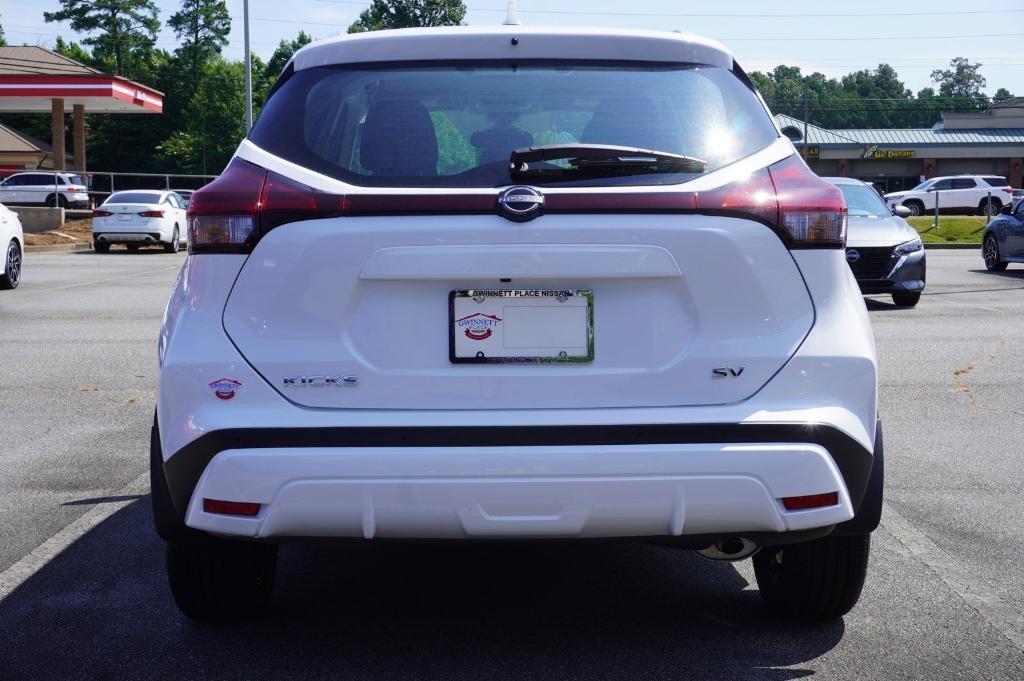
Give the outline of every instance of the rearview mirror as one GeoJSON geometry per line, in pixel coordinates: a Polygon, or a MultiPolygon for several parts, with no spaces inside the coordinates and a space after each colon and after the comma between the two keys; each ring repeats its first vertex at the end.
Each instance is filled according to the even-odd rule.
{"type": "Polygon", "coordinates": [[[902,205],[898,205],[893,208],[893,213],[897,216],[902,218],[906,218],[912,215],[912,211],[908,208],[902,205]]]}

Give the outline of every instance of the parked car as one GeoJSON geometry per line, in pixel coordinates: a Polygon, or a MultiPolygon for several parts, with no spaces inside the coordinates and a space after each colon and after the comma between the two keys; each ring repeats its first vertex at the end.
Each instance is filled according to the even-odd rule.
{"type": "Polygon", "coordinates": [[[1004,205],[1009,205],[1012,200],[1012,188],[1005,177],[982,175],[964,175],[952,177],[938,177],[925,181],[911,190],[885,194],[885,199],[890,208],[901,205],[909,209],[912,215],[934,214],[937,200],[940,214],[967,214],[996,215],[1004,205]],[[991,193],[991,208],[989,208],[989,197],[991,193]]]}
{"type": "Polygon", "coordinates": [[[170,587],[182,612],[199,619],[238,616],[261,609],[270,599],[278,543],[307,538],[344,540],[641,538],[692,549],[713,560],[752,559],[762,596],[773,612],[812,619],[831,618],[850,610],[859,597],[881,508],[883,456],[876,400],[876,358],[870,320],[845,260],[846,205],[839,189],[815,176],[779,131],[751,82],[721,44],[683,33],[513,26],[383,30],[321,41],[296,52],[224,173],[193,195],[189,208],[189,256],[170,296],[160,336],[158,405],[150,442],[155,528],[166,541],[170,587]]]}
{"type": "Polygon", "coordinates": [[[107,253],[112,244],[123,244],[131,251],[137,250],[141,245],[163,244],[166,252],[178,253],[186,222],[185,202],[175,191],[131,190],[112,193],[100,207],[93,211],[92,230],[94,250],[99,253],[107,253]]]}
{"type": "Polygon", "coordinates": [[[24,240],[22,227],[18,215],[0,203],[0,253],[3,257],[0,261],[0,290],[16,289],[20,282],[23,266],[24,240]]]}
{"type": "Polygon", "coordinates": [[[9,205],[62,207],[74,209],[87,209],[91,207],[91,203],[84,180],[79,174],[59,172],[20,172],[9,176],[0,183],[0,202],[9,205]]]}
{"type": "Polygon", "coordinates": [[[982,240],[982,254],[987,269],[991,271],[1002,271],[1006,269],[1009,263],[1019,263],[1024,264],[1024,199],[1014,207],[1006,206],[1000,214],[987,225],[982,240]]]}
{"type": "MultiPolygon", "coordinates": [[[[843,193],[847,205],[849,222],[846,249],[846,258],[862,292],[866,294],[890,293],[896,305],[913,307],[918,303],[925,286],[926,259],[923,244],[918,234],[903,217],[894,213],[882,200],[872,186],[857,179],[845,177],[824,177],[825,180],[837,186],[843,193]]],[[[905,208],[897,206],[895,210],[908,214],[905,208]]]]}

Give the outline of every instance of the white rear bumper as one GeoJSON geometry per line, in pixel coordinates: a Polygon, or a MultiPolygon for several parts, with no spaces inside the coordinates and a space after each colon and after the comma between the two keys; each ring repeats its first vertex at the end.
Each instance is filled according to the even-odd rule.
{"type": "Polygon", "coordinates": [[[839,470],[825,449],[815,444],[679,444],[591,446],[278,448],[225,450],[217,454],[203,472],[187,510],[186,525],[210,532],[249,537],[458,538],[523,537],[614,537],[794,531],[837,524],[853,517],[853,506],[839,470]],[[784,509],[780,498],[838,491],[839,505],[793,513],[784,509]],[[203,498],[262,504],[256,518],[204,513],[203,498]]]}

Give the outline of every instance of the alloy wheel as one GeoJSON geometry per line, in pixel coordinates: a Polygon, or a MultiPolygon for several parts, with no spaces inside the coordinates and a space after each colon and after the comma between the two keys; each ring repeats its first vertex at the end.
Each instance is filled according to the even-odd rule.
{"type": "Polygon", "coordinates": [[[6,276],[12,287],[17,286],[20,280],[21,258],[21,253],[17,242],[12,240],[8,246],[5,269],[6,276]]]}

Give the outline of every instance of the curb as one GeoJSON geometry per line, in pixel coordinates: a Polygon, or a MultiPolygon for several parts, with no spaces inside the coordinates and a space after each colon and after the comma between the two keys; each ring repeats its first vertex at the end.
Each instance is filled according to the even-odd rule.
{"type": "Polygon", "coordinates": [[[941,250],[947,249],[952,250],[964,250],[971,249],[980,251],[981,247],[981,242],[975,244],[955,243],[923,243],[926,250],[938,249],[941,250]]]}
{"type": "Polygon", "coordinates": [[[81,243],[46,245],[29,245],[25,246],[25,253],[58,252],[67,252],[93,249],[91,243],[81,243]]]}

